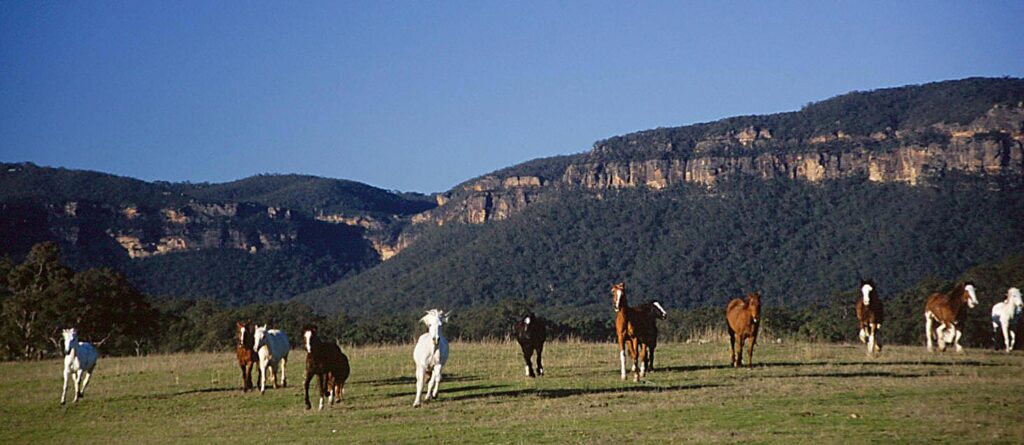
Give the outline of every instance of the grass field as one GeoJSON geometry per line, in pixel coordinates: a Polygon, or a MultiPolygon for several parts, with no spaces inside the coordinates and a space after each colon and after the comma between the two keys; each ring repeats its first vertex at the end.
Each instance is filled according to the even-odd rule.
{"type": "Polygon", "coordinates": [[[326,442],[603,443],[637,440],[664,442],[952,442],[1021,443],[1024,439],[1024,357],[971,349],[964,354],[928,354],[923,347],[888,347],[880,357],[866,357],[860,345],[780,344],[758,345],[754,369],[729,369],[727,344],[665,344],[658,349],[658,371],[640,383],[619,381],[616,348],[610,344],[555,342],[546,346],[546,377],[527,379],[515,343],[458,343],[453,343],[439,398],[413,410],[412,345],[347,349],[353,368],[343,403],[323,412],[305,411],[302,400],[304,351],[292,350],[287,388],[243,395],[233,353],[206,353],[101,359],[84,400],[60,406],[61,363],[56,360],[0,364],[0,413],[3,417],[1,443],[322,443],[326,442]]]}

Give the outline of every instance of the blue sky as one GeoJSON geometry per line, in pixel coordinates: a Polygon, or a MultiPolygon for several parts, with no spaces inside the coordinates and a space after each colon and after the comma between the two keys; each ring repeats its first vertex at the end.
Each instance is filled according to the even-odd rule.
{"type": "Polygon", "coordinates": [[[221,182],[260,173],[300,173],[357,180],[391,190],[441,192],[466,179],[533,158],[586,151],[597,139],[639,130],[713,120],[734,115],[786,111],[845,92],[974,76],[1024,76],[1024,2],[596,2],[493,2],[153,2],[0,2],[0,160],[89,169],[153,180],[221,182]]]}

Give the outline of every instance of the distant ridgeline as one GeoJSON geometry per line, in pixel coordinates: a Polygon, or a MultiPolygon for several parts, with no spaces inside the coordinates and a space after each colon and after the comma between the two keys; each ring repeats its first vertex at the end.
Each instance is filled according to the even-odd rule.
{"type": "Polygon", "coordinates": [[[432,197],[412,194],[398,194],[354,182],[298,175],[262,175],[222,184],[149,182],[95,172],[40,167],[27,164],[0,164],[0,255],[24,256],[35,242],[57,241],[68,262],[76,268],[111,266],[124,271],[133,283],[149,294],[197,298],[208,297],[234,304],[278,300],[336,281],[347,274],[372,266],[388,255],[404,217],[436,206],[432,197]]]}
{"type": "Polygon", "coordinates": [[[747,290],[761,289],[770,305],[821,302],[868,276],[890,291],[902,290],[928,277],[952,278],[972,265],[1005,257],[1024,248],[1024,203],[1021,178],[1024,167],[1024,79],[970,79],[846,94],[789,113],[737,117],[682,127],[649,130],[598,141],[590,152],[531,161],[478,177],[436,196],[394,193],[354,182],[295,175],[263,175],[223,184],[151,183],[99,173],[38,167],[30,164],[3,164],[0,173],[0,253],[20,257],[37,241],[56,240],[74,267],[112,265],[148,294],[196,298],[207,296],[231,304],[279,300],[295,295],[324,312],[374,313],[439,306],[458,308],[512,301],[535,303],[564,319],[609,311],[607,285],[624,279],[636,302],[656,297],[677,308],[718,304],[747,290]]]}

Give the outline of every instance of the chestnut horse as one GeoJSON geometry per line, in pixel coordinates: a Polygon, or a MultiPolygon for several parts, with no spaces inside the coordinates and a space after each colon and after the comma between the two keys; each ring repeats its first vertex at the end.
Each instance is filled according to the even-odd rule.
{"type": "Polygon", "coordinates": [[[749,293],[745,301],[739,298],[731,300],[727,307],[726,314],[728,331],[730,336],[731,356],[733,367],[738,367],[742,365],[742,355],[744,342],[749,337],[751,341],[748,352],[748,366],[752,368],[752,356],[759,328],[760,316],[760,292],[749,293]]]}
{"type": "Polygon", "coordinates": [[[258,361],[258,357],[254,349],[254,341],[253,330],[251,320],[244,323],[240,321],[236,321],[236,355],[241,372],[243,384],[243,393],[253,389],[252,376],[252,372],[253,368],[258,361]]]}
{"type": "Polygon", "coordinates": [[[879,297],[875,288],[875,283],[871,280],[861,280],[861,290],[862,296],[857,299],[855,307],[860,329],[859,337],[862,342],[867,344],[867,352],[869,355],[875,352],[880,352],[881,346],[877,338],[877,333],[884,319],[884,311],[882,302],[879,297]]]}
{"type": "Polygon", "coordinates": [[[613,305],[616,311],[616,331],[620,353],[620,367],[622,380],[626,379],[625,355],[628,348],[633,364],[632,370],[635,372],[634,381],[638,382],[645,375],[646,353],[646,344],[640,341],[638,334],[644,329],[639,324],[644,318],[644,314],[637,308],[629,308],[625,292],[625,284],[621,282],[612,286],[611,291],[613,295],[613,305]],[[638,359],[643,358],[638,367],[638,359]]]}
{"type": "Polygon", "coordinates": [[[968,281],[958,284],[949,294],[934,293],[928,297],[925,307],[925,321],[927,348],[929,352],[933,351],[933,333],[938,342],[940,351],[944,351],[947,344],[954,343],[957,352],[962,352],[963,348],[958,344],[962,333],[958,328],[959,320],[965,312],[964,307],[965,303],[971,309],[978,304],[975,287],[972,282],[968,281]],[[939,323],[933,330],[933,322],[939,323]]]}

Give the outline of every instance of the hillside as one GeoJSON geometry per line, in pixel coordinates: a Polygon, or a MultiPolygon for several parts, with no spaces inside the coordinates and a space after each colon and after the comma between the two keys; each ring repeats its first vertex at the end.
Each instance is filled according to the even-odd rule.
{"type": "Polygon", "coordinates": [[[202,184],[150,182],[96,172],[42,167],[26,163],[0,165],[0,255],[22,257],[33,244],[43,241],[58,241],[68,262],[77,268],[112,266],[125,272],[136,285],[149,294],[198,298],[209,297],[236,304],[286,299],[304,291],[329,284],[348,274],[379,263],[385,243],[402,223],[400,217],[436,206],[431,197],[394,193],[350,181],[294,175],[263,175],[223,184],[202,184]]]}
{"type": "Polygon", "coordinates": [[[382,307],[473,306],[510,298],[531,300],[550,307],[604,307],[607,283],[625,278],[642,296],[659,297],[683,308],[716,303],[750,288],[760,288],[785,304],[819,302],[860,276],[872,276],[893,290],[910,286],[927,276],[950,277],[979,262],[998,259],[1021,248],[1024,228],[1017,217],[1022,209],[1021,174],[1024,170],[1024,79],[967,79],[849,94],[814,103],[797,112],[731,118],[709,123],[639,132],[596,142],[591,152],[530,161],[470,180],[437,198],[441,206],[413,217],[410,247],[392,260],[355,277],[299,297],[323,310],[372,311],[382,307]]]}

